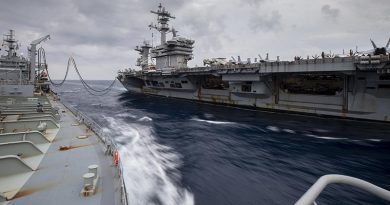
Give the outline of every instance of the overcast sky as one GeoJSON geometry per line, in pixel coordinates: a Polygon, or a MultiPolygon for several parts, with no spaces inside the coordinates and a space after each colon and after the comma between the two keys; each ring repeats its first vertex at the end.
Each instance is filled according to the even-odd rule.
{"type": "MultiPolygon", "coordinates": [[[[390,0],[323,0],[319,1],[305,0],[178,0],[155,1],[149,0],[39,0],[1,0],[0,13],[0,32],[4,34],[9,29],[14,29],[22,47],[20,51],[26,55],[26,46],[33,40],[47,34],[51,34],[51,40],[42,44],[45,49],[51,75],[57,80],[64,77],[68,56],[73,55],[84,78],[89,79],[113,79],[119,69],[131,67],[135,69],[135,61],[139,54],[132,49],[142,41],[152,39],[152,31],[147,27],[156,17],[148,11],[157,9],[159,1],[177,18],[169,23],[174,26],[180,36],[195,39],[194,60],[190,61],[189,66],[203,65],[203,58],[220,57],[227,57],[240,55],[242,60],[257,57],[257,53],[263,56],[268,52],[273,60],[278,56],[283,60],[292,60],[294,56],[319,55],[321,51],[341,53],[357,46],[359,50],[371,50],[370,37],[374,40],[378,46],[384,46],[390,36],[390,0]]],[[[159,41],[159,34],[154,31],[154,44],[159,41]]],[[[72,70],[68,78],[77,79],[76,73],[72,70]]]]}

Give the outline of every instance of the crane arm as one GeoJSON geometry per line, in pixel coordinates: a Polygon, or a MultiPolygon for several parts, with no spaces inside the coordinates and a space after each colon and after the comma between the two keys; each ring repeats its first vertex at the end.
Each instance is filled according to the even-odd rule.
{"type": "Polygon", "coordinates": [[[47,36],[42,37],[31,42],[30,45],[37,45],[44,41],[48,39],[50,39],[50,35],[45,35],[47,36]]]}
{"type": "Polygon", "coordinates": [[[30,81],[35,82],[35,77],[36,59],[36,46],[42,42],[48,39],[50,39],[50,35],[47,35],[45,36],[35,40],[30,43],[31,47],[30,54],[30,81]]]}

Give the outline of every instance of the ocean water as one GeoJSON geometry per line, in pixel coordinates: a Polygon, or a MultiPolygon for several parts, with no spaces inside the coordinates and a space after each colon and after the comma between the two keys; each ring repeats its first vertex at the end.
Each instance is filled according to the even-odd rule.
{"type": "MultiPolygon", "coordinates": [[[[255,111],[217,106],[182,100],[128,93],[118,82],[107,95],[99,97],[88,94],[78,81],[68,81],[64,86],[53,89],[60,94],[62,99],[72,104],[95,120],[121,145],[120,155],[125,165],[125,175],[130,204],[159,204],[164,205],[185,204],[210,205],[223,204],[294,204],[305,191],[321,176],[327,174],[343,174],[367,180],[386,189],[390,189],[390,125],[384,124],[350,121],[255,111]]],[[[374,196],[347,185],[331,185],[324,190],[317,200],[318,205],[331,204],[390,204],[374,196]]],[[[107,86],[110,81],[89,81],[90,85],[98,89],[107,86]]]]}

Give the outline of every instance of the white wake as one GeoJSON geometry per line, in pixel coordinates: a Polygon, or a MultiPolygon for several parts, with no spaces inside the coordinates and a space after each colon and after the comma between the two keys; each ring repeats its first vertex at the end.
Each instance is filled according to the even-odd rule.
{"type": "Polygon", "coordinates": [[[116,136],[117,142],[122,144],[119,151],[121,162],[122,160],[124,172],[123,175],[125,180],[129,203],[133,205],[158,204],[167,205],[189,205],[194,204],[194,196],[186,189],[180,186],[177,182],[181,177],[177,168],[181,163],[180,157],[169,147],[157,143],[153,133],[153,129],[149,126],[132,123],[126,123],[120,119],[115,119],[111,117],[105,117],[109,124],[109,128],[116,136]]]}
{"type": "Polygon", "coordinates": [[[219,121],[206,120],[200,119],[196,117],[194,117],[190,119],[196,121],[200,122],[204,122],[212,124],[224,125],[225,123],[225,125],[232,124],[236,124],[235,122],[219,121]]]}

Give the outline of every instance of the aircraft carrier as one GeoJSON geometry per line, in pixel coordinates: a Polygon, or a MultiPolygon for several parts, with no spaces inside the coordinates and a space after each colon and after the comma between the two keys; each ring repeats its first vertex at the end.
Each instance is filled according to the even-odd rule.
{"type": "Polygon", "coordinates": [[[56,94],[50,91],[47,69],[47,64],[42,60],[43,48],[36,49],[40,43],[50,38],[49,34],[31,42],[28,51],[28,57],[23,57],[17,52],[20,46],[15,37],[15,32],[11,30],[3,37],[3,46],[7,54],[0,57],[0,205],[11,204],[45,204],[49,205],[61,203],[72,204],[107,204],[124,205],[128,204],[127,195],[123,178],[123,170],[116,143],[108,136],[102,130],[95,122],[66,102],[62,102],[56,94]]]}
{"type": "Polygon", "coordinates": [[[135,48],[140,54],[136,65],[142,69],[128,69],[119,72],[117,78],[127,90],[140,93],[220,104],[273,111],[301,113],[305,114],[390,122],[390,70],[389,49],[390,39],[385,47],[379,47],[371,40],[373,50],[361,52],[351,50],[343,54],[328,54],[323,52],[319,55],[303,57],[296,56],[292,61],[283,61],[278,57],[274,60],[270,60],[267,53],[265,58],[260,57],[253,59],[241,60],[240,56],[236,59],[217,58],[205,59],[203,67],[195,67],[189,68],[186,63],[193,58],[194,40],[178,36],[176,30],[168,25],[169,20],[175,18],[160,4],[157,11],[150,11],[157,16],[157,24],[149,24],[150,29],[155,29],[161,33],[161,45],[153,46],[148,42],[144,42],[135,48]],[[172,38],[167,40],[167,33],[172,33],[172,38]]]}

